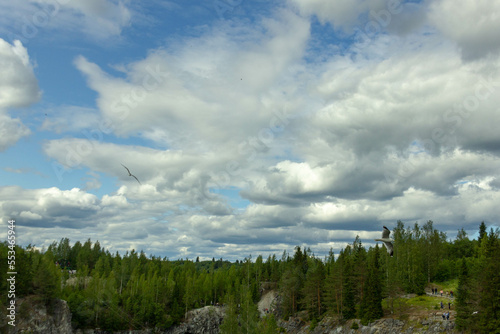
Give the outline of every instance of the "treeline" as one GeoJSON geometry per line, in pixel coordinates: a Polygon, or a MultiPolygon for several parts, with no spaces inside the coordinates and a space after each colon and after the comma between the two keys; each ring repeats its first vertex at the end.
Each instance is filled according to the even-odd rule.
{"type": "MultiPolygon", "coordinates": [[[[390,235],[394,238],[394,257],[390,257],[383,246],[365,248],[359,236],[336,255],[331,251],[324,259],[314,255],[310,249],[297,246],[292,255],[284,251],[279,259],[274,254],[265,259],[260,255],[254,260],[251,256],[235,263],[213,259],[209,261],[171,260],[130,251],[122,256],[118,253],[112,254],[97,242],[76,242],[72,247],[67,237],[53,243],[45,252],[30,246],[24,248],[16,247],[16,296],[20,297],[34,294],[49,306],[54,297],[68,301],[74,328],[100,328],[106,330],[153,328],[165,329],[182,321],[189,310],[209,305],[226,304],[226,317],[221,328],[221,333],[276,333],[277,326],[273,315],[259,319],[256,303],[261,297],[262,282],[274,282],[280,291],[281,299],[275,313],[285,319],[304,310],[313,324],[326,314],[335,314],[343,319],[360,318],[364,324],[383,316],[384,312],[394,312],[403,293],[423,294],[429,283],[459,278],[459,287],[456,293],[457,326],[461,329],[490,334],[500,327],[500,242],[498,230],[487,233],[485,223],[480,223],[478,240],[471,240],[462,228],[454,241],[446,241],[446,234],[435,229],[431,220],[421,227],[417,224],[407,227],[399,220],[390,235]],[[382,299],[386,299],[386,310],[382,308],[382,299]]],[[[0,283],[1,292],[8,290],[6,281],[8,245],[5,241],[0,247],[0,283]]],[[[2,298],[2,308],[6,303],[6,298],[2,298]]]]}

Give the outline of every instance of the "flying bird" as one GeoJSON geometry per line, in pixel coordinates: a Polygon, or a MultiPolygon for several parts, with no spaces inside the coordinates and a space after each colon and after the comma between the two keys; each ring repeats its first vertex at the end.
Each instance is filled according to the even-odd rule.
{"type": "Polygon", "coordinates": [[[379,241],[383,242],[387,250],[391,257],[393,256],[393,248],[392,239],[390,239],[390,230],[385,226],[383,226],[382,238],[380,239],[375,239],[375,241],[379,241]]]}
{"type": "Polygon", "coordinates": [[[131,176],[136,179],[139,184],[141,184],[141,183],[135,175],[131,174],[130,170],[125,166],[126,165],[121,164],[127,171],[129,175],[127,176],[131,176]]]}

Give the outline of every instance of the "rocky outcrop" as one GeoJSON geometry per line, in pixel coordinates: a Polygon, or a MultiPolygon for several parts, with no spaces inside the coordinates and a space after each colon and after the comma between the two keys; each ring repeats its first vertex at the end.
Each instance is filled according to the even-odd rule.
{"type": "Polygon", "coordinates": [[[8,333],[17,334],[17,333],[50,334],[72,334],[71,319],[71,313],[68,305],[66,301],[57,299],[52,301],[49,306],[40,300],[35,296],[31,296],[17,300],[16,317],[16,326],[7,325],[8,333]]]}
{"type": "Polygon", "coordinates": [[[171,334],[219,334],[219,327],[223,320],[225,312],[224,311],[224,307],[207,306],[202,308],[190,311],[185,322],[174,328],[169,329],[164,333],[171,334]]]}
{"type": "Polygon", "coordinates": [[[440,333],[455,333],[455,324],[451,321],[432,320],[412,321],[412,322],[389,318],[379,319],[365,326],[361,325],[360,320],[350,320],[341,324],[336,318],[326,317],[319,322],[315,328],[311,330],[310,326],[298,318],[291,318],[287,321],[280,321],[279,325],[285,329],[287,333],[298,334],[356,334],[360,333],[373,334],[408,334],[419,333],[423,334],[440,333]]]}
{"type": "MultiPolygon", "coordinates": [[[[307,312],[303,311],[285,321],[278,318],[278,325],[288,333],[295,334],[352,334],[356,333],[377,334],[389,334],[400,333],[404,334],[417,333],[427,334],[436,333],[456,333],[454,321],[447,321],[434,318],[420,319],[416,316],[404,321],[398,319],[388,318],[380,319],[364,326],[357,319],[341,322],[337,317],[325,317],[312,328],[310,322],[302,319],[307,319],[307,312]]],[[[60,300],[54,300],[48,307],[34,295],[17,301],[16,327],[8,326],[6,333],[72,334],[71,321],[71,314],[66,301],[60,300]]],[[[225,307],[206,306],[202,308],[189,311],[186,320],[182,323],[165,331],[159,331],[155,329],[148,329],[116,332],[115,334],[151,334],[155,333],[174,334],[218,334],[225,314],[225,307]]],[[[269,291],[262,296],[260,308],[274,310],[275,315],[279,315],[280,295],[274,291],[269,291]]],[[[74,334],[90,334],[103,333],[103,331],[89,329],[85,330],[76,330],[74,334]]],[[[0,325],[5,325],[4,321],[0,325]]]]}

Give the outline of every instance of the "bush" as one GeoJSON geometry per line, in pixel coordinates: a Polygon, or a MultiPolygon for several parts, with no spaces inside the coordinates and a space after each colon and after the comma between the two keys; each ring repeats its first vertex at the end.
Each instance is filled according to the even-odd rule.
{"type": "Polygon", "coordinates": [[[352,329],[356,330],[359,329],[359,326],[357,322],[355,321],[354,321],[351,326],[351,330],[352,329]]]}

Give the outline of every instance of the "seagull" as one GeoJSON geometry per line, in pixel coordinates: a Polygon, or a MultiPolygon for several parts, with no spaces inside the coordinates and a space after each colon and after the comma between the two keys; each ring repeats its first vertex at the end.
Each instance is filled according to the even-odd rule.
{"type": "Polygon", "coordinates": [[[390,230],[385,226],[383,226],[382,238],[380,239],[375,239],[375,241],[380,241],[384,243],[387,250],[391,257],[393,256],[393,246],[392,242],[393,240],[389,238],[390,232],[390,230]]]}
{"type": "Polygon", "coordinates": [[[126,165],[121,164],[127,171],[129,174],[129,176],[131,176],[135,178],[140,185],[141,183],[135,175],[131,174],[130,170],[125,166],[126,165]]]}

